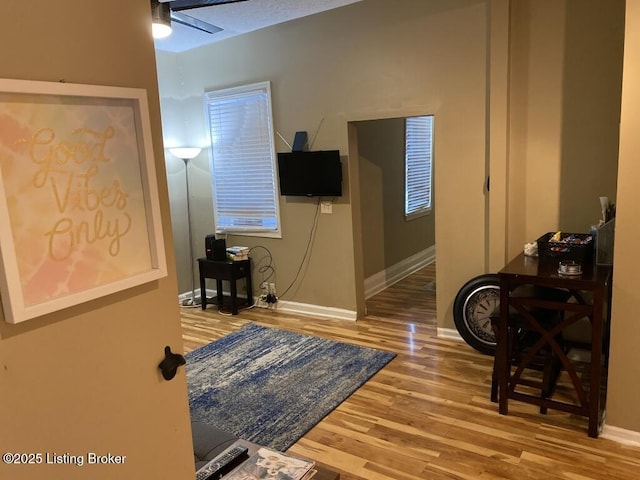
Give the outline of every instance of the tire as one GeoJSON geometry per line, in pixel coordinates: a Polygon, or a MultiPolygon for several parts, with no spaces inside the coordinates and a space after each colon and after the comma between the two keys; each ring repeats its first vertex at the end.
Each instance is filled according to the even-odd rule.
{"type": "Polygon", "coordinates": [[[492,328],[489,315],[499,306],[500,294],[500,279],[498,274],[484,274],[470,280],[462,286],[455,298],[453,312],[455,325],[462,338],[472,347],[483,354],[494,355],[496,348],[496,338],[492,328]]]}

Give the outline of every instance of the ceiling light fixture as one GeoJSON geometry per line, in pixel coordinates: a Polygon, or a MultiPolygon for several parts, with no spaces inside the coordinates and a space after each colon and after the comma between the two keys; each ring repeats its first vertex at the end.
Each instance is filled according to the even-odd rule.
{"type": "Polygon", "coordinates": [[[169,3],[162,3],[157,0],[151,0],[152,20],[152,33],[154,38],[157,39],[164,38],[170,35],[172,31],[171,24],[171,13],[169,3]]]}

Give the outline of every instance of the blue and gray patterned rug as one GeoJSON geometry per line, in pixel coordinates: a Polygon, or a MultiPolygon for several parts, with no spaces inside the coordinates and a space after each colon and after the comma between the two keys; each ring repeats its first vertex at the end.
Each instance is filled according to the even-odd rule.
{"type": "Polygon", "coordinates": [[[239,437],[283,452],[396,356],[392,353],[261,326],[250,323],[237,331],[187,354],[186,372],[192,421],[204,422],[233,433],[239,437]]]}

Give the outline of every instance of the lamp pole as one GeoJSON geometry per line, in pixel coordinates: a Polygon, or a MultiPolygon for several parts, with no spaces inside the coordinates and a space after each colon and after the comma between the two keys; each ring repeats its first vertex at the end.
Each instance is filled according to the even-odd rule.
{"type": "Polygon", "coordinates": [[[191,299],[185,299],[182,304],[184,306],[195,306],[200,303],[196,301],[195,292],[195,278],[193,252],[191,219],[190,206],[189,161],[197,156],[201,152],[201,148],[193,147],[187,147],[183,148],[170,148],[169,151],[176,157],[184,161],[185,167],[186,206],[187,210],[188,236],[188,248],[190,269],[191,281],[191,299]]]}

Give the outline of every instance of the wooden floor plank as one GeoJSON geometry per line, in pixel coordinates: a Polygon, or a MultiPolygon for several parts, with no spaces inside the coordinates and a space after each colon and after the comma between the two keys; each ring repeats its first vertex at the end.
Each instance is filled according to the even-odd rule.
{"type": "Polygon", "coordinates": [[[343,480],[501,479],[640,480],[640,448],[624,446],[603,438],[593,439],[587,436],[587,422],[584,418],[550,410],[542,416],[534,406],[511,401],[508,416],[498,415],[496,404],[489,401],[492,358],[478,353],[462,342],[437,337],[435,318],[435,266],[431,265],[367,300],[368,316],[358,322],[317,318],[282,312],[275,309],[244,309],[236,316],[218,314],[211,305],[206,311],[196,308],[181,308],[184,349],[190,351],[234,331],[249,322],[395,352],[398,356],[289,449],[293,453],[309,457],[340,472],[343,480]]]}

